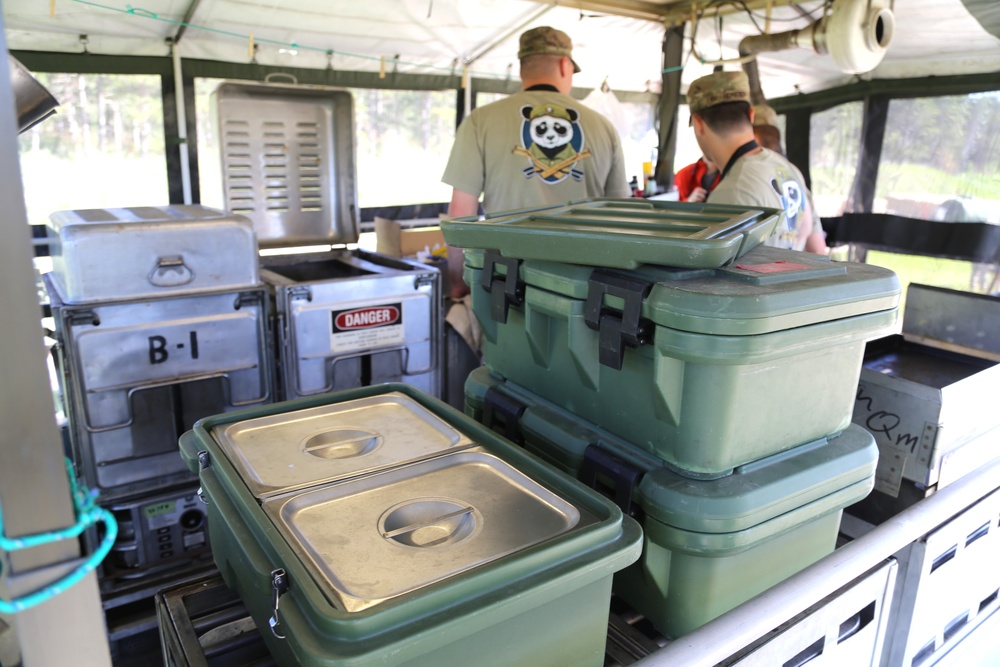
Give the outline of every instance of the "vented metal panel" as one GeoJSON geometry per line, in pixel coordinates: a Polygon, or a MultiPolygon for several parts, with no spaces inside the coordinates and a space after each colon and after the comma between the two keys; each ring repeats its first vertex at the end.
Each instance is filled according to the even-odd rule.
{"type": "Polygon", "coordinates": [[[353,99],[347,91],[324,87],[265,84],[222,83],[212,96],[217,110],[224,191],[227,209],[252,219],[260,247],[350,243],[357,239],[353,99]]]}

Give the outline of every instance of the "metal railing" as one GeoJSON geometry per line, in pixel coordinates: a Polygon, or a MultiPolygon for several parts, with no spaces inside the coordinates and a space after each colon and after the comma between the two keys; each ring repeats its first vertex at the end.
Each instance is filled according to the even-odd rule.
{"type": "Polygon", "coordinates": [[[866,573],[879,563],[946,523],[1000,487],[1000,458],[988,464],[910,507],[811,566],[701,627],[673,641],[663,648],[635,663],[635,667],[670,667],[724,664],[734,656],[772,631],[783,622],[795,617],[866,573]]]}

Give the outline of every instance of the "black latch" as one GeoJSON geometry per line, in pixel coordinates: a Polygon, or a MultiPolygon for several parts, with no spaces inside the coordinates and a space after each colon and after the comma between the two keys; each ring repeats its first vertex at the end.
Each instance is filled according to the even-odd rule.
{"type": "Polygon", "coordinates": [[[585,320],[588,327],[599,332],[599,359],[601,364],[617,370],[621,370],[624,354],[624,346],[637,347],[648,342],[652,324],[641,317],[642,306],[652,287],[652,283],[605,270],[599,269],[593,271],[588,282],[588,294],[585,312],[585,320]],[[605,294],[624,299],[624,307],[620,312],[612,311],[603,304],[605,294]]]}
{"type": "Polygon", "coordinates": [[[502,393],[495,388],[491,387],[485,392],[482,419],[482,423],[488,428],[502,435],[513,442],[523,445],[523,439],[520,429],[520,420],[526,409],[526,405],[502,393]]]}
{"type": "Polygon", "coordinates": [[[493,320],[502,324],[506,323],[509,306],[523,303],[525,291],[524,284],[518,280],[520,259],[504,257],[497,250],[486,250],[484,254],[484,264],[481,279],[481,286],[491,294],[491,312],[493,320]],[[497,263],[506,267],[506,276],[494,275],[494,267],[497,263]]]}
{"type": "Polygon", "coordinates": [[[579,479],[585,484],[598,491],[602,490],[599,475],[603,475],[613,483],[613,499],[623,513],[634,518],[640,513],[640,509],[631,501],[644,473],[624,460],[596,445],[589,445],[585,451],[584,460],[579,473],[579,479]]]}

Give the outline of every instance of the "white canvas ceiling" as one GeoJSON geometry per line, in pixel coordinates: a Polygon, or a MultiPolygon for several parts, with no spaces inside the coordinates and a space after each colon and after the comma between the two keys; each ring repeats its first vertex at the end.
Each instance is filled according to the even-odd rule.
{"type": "MultiPolygon", "coordinates": [[[[517,77],[517,35],[526,28],[548,24],[568,32],[575,42],[574,57],[582,68],[574,83],[591,88],[606,80],[614,90],[658,90],[661,77],[661,42],[664,30],[661,22],[612,15],[614,1],[601,2],[606,12],[524,0],[236,0],[148,0],[141,5],[112,0],[55,0],[53,4],[36,0],[4,0],[2,12],[10,49],[67,52],[83,51],[80,35],[87,35],[86,50],[96,54],[162,56],[169,52],[166,39],[177,34],[190,6],[196,5],[178,47],[182,57],[245,63],[251,61],[251,43],[256,45],[256,61],[261,64],[366,71],[390,70],[435,74],[461,71],[466,61],[473,77],[517,77]]],[[[991,72],[1000,69],[1000,40],[983,29],[959,0],[901,0],[895,3],[896,32],[884,61],[865,77],[888,78],[991,72]]],[[[802,49],[759,56],[762,85],[768,98],[818,90],[849,82],[854,76],[841,73],[829,58],[802,49]]],[[[707,59],[735,58],[739,39],[759,32],[745,12],[724,15],[719,43],[718,21],[706,18],[699,23],[696,39],[700,54],[707,59]]],[[[822,0],[773,8],[770,32],[802,28],[811,22],[803,13],[821,14],[822,0]]],[[[690,40],[685,43],[684,85],[713,68],[689,56],[690,40]]],[[[625,0],[620,6],[667,7],[671,2],[641,3],[625,0]]],[[[758,9],[758,23],[764,27],[764,9],[758,9]]]]}

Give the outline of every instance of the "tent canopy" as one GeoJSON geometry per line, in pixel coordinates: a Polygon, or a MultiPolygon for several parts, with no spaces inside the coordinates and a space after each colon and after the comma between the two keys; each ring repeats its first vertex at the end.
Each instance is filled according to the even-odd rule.
{"type": "MultiPolygon", "coordinates": [[[[521,0],[305,0],[285,4],[271,0],[149,0],[142,6],[115,1],[59,0],[47,4],[36,0],[6,0],[2,5],[10,50],[145,56],[167,56],[175,39],[180,57],[289,67],[425,74],[469,73],[473,78],[517,78],[518,34],[534,26],[550,25],[566,31],[574,40],[574,58],[583,68],[574,85],[593,88],[606,81],[613,90],[658,92],[662,76],[661,44],[665,27],[687,21],[682,90],[693,79],[711,71],[713,65],[692,54],[692,31],[698,55],[707,60],[736,59],[739,41],[745,36],[807,27],[824,13],[824,0],[793,4],[780,0],[724,4],[717,0],[681,1],[612,0],[544,2],[521,0]],[[700,18],[691,22],[693,6],[700,18]]],[[[969,74],[996,71],[1000,56],[1000,5],[992,0],[907,0],[894,4],[895,35],[882,63],[861,78],[905,78],[933,75],[969,74]]],[[[840,72],[830,57],[802,49],[759,55],[758,65],[765,94],[769,97],[821,90],[850,83],[857,76],[840,72]]]]}

